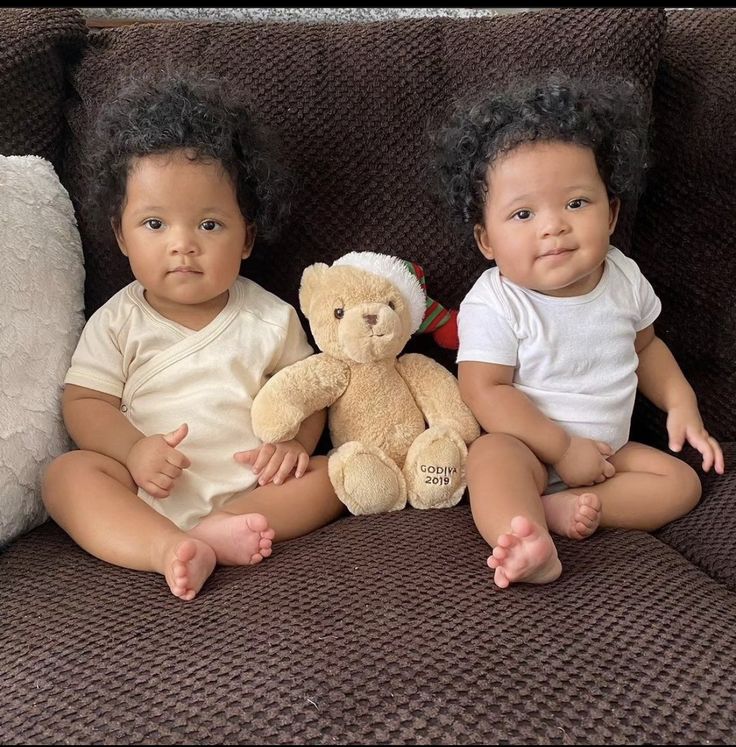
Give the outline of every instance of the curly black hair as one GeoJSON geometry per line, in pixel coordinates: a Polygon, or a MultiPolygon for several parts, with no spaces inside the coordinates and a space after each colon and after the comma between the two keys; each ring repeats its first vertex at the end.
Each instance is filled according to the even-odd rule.
{"type": "Polygon", "coordinates": [[[93,225],[119,227],[123,209],[128,175],[135,158],[186,149],[195,161],[218,161],[233,180],[240,208],[245,219],[256,226],[258,237],[273,238],[289,213],[289,200],[293,184],[291,177],[276,158],[273,137],[256,120],[242,95],[235,92],[223,78],[191,68],[178,68],[172,66],[156,71],[139,71],[127,76],[114,96],[103,104],[89,141],[86,160],[86,199],[93,225]]]}
{"type": "Polygon", "coordinates": [[[637,199],[643,186],[644,174],[649,165],[649,107],[636,85],[624,80],[611,78],[570,78],[558,72],[541,79],[526,79],[457,105],[447,124],[429,133],[435,156],[431,168],[435,187],[464,231],[482,222],[483,207],[487,191],[487,174],[494,161],[517,146],[533,141],[559,141],[591,147],[600,173],[610,198],[637,199]]]}

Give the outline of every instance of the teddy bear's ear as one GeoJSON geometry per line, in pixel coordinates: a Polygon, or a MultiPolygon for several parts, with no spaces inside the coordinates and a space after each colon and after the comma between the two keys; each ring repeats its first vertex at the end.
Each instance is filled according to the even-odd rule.
{"type": "Polygon", "coordinates": [[[326,272],[329,268],[327,264],[323,263],[316,263],[309,266],[303,271],[299,292],[299,300],[301,309],[307,318],[310,318],[311,308],[311,303],[316,290],[321,284],[326,272]]]}

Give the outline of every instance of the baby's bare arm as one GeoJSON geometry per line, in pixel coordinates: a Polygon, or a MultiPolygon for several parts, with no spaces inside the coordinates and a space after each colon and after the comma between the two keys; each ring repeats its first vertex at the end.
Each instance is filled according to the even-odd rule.
{"type": "Polygon", "coordinates": [[[541,462],[554,466],[561,478],[570,486],[590,485],[601,482],[614,474],[615,470],[607,459],[613,452],[609,444],[590,439],[570,436],[563,428],[547,418],[530,399],[513,386],[513,367],[473,362],[461,362],[459,366],[459,377],[461,393],[483,428],[488,432],[505,433],[518,439],[528,446],[541,462]]]}
{"type": "Polygon", "coordinates": [[[668,414],[667,425],[670,449],[679,453],[686,440],[703,455],[703,469],[708,472],[712,466],[721,475],[725,468],[722,450],[718,442],[705,429],[698,407],[696,394],[688,382],[667,345],[655,334],[653,324],[638,333],[635,344],[639,360],[637,371],[639,391],[655,405],[668,414]]]}
{"type": "Polygon", "coordinates": [[[652,324],[637,334],[635,345],[639,360],[637,371],[639,389],[643,395],[663,411],[667,412],[674,407],[685,405],[697,408],[696,396],[668,347],[655,333],[652,324]]]}
{"type": "Polygon", "coordinates": [[[92,389],[70,384],[66,384],[62,397],[62,411],[65,424],[71,438],[79,448],[96,452],[112,457],[125,466],[127,457],[133,445],[143,438],[144,434],[134,427],[120,409],[121,399],[92,389]]]}
{"type": "Polygon", "coordinates": [[[513,367],[486,363],[465,361],[458,364],[458,378],[461,395],[485,431],[509,434],[521,440],[544,464],[552,464],[560,460],[570,444],[570,437],[565,430],[551,421],[520,391],[513,386],[513,367]]]}
{"type": "Polygon", "coordinates": [[[310,455],[313,453],[325,427],[326,419],[326,410],[322,409],[315,412],[304,420],[295,438],[303,445],[306,452],[310,455]]]}

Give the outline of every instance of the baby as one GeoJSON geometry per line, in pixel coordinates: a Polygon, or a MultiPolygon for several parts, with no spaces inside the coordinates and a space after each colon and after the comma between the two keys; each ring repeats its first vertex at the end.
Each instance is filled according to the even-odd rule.
{"type": "Polygon", "coordinates": [[[274,231],[287,206],[278,190],[286,184],[248,108],[218,79],[175,73],[135,78],[105,107],[90,146],[90,208],[110,224],[135,278],[93,314],[85,326],[66,377],[62,403],[65,426],[79,448],[56,459],[45,472],[42,495],[50,516],[86,551],[115,565],[163,574],[173,595],[190,601],[218,565],[252,565],[271,555],[273,542],[303,535],[336,518],[344,510],[329,482],[326,457],[310,458],[325,425],[324,411],[308,418],[293,441],[263,445],[252,433],[249,409],[256,393],[273,373],[313,353],[294,308],[239,273],[242,261],[251,255],[257,230],[262,237],[274,231]]]}
{"type": "Polygon", "coordinates": [[[660,301],[635,262],[609,243],[617,221],[622,198],[638,196],[647,159],[648,123],[641,98],[632,84],[570,80],[558,75],[540,81],[516,83],[456,112],[452,120],[436,134],[438,177],[456,218],[473,228],[475,242],[485,258],[496,263],[479,277],[459,307],[458,375],[461,393],[486,433],[470,446],[467,469],[471,511],[478,530],[493,549],[488,561],[496,584],[503,588],[514,582],[548,583],[560,576],[561,566],[551,533],[579,540],[590,536],[599,526],[654,530],[692,510],[701,496],[700,478],[684,461],[649,446],[629,441],[630,422],[637,389],[666,413],[670,449],[679,452],[686,441],[702,454],[702,470],[725,471],[721,447],[703,426],[695,395],[665,343],[655,335],[653,324],[661,309],[660,301]]]}

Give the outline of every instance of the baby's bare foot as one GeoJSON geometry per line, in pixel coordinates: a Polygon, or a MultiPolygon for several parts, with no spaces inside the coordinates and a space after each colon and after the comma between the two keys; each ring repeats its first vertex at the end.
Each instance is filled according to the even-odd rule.
{"type": "Polygon", "coordinates": [[[236,515],[225,512],[216,512],[206,517],[196,526],[188,532],[189,536],[202,540],[212,547],[216,554],[217,562],[222,565],[249,565],[259,563],[272,552],[272,542],[275,532],[268,525],[268,521],[263,515],[256,513],[236,515]]]}
{"type": "Polygon", "coordinates": [[[548,532],[523,516],[515,516],[511,521],[511,532],[502,534],[498,538],[497,543],[487,561],[490,568],[494,569],[494,583],[504,589],[514,582],[536,583],[540,584],[550,582],[558,578],[561,572],[561,566],[554,543],[548,532]]]}
{"type": "Polygon", "coordinates": [[[579,540],[586,538],[595,532],[600,522],[601,514],[601,501],[595,493],[583,493],[579,495],[572,492],[563,491],[542,497],[546,520],[550,531],[569,538],[579,540]]]}
{"type": "Polygon", "coordinates": [[[215,551],[205,543],[199,540],[188,538],[180,542],[173,550],[173,554],[164,574],[171,591],[176,596],[185,600],[190,600],[194,598],[214,569],[216,562],[215,551]]]}

